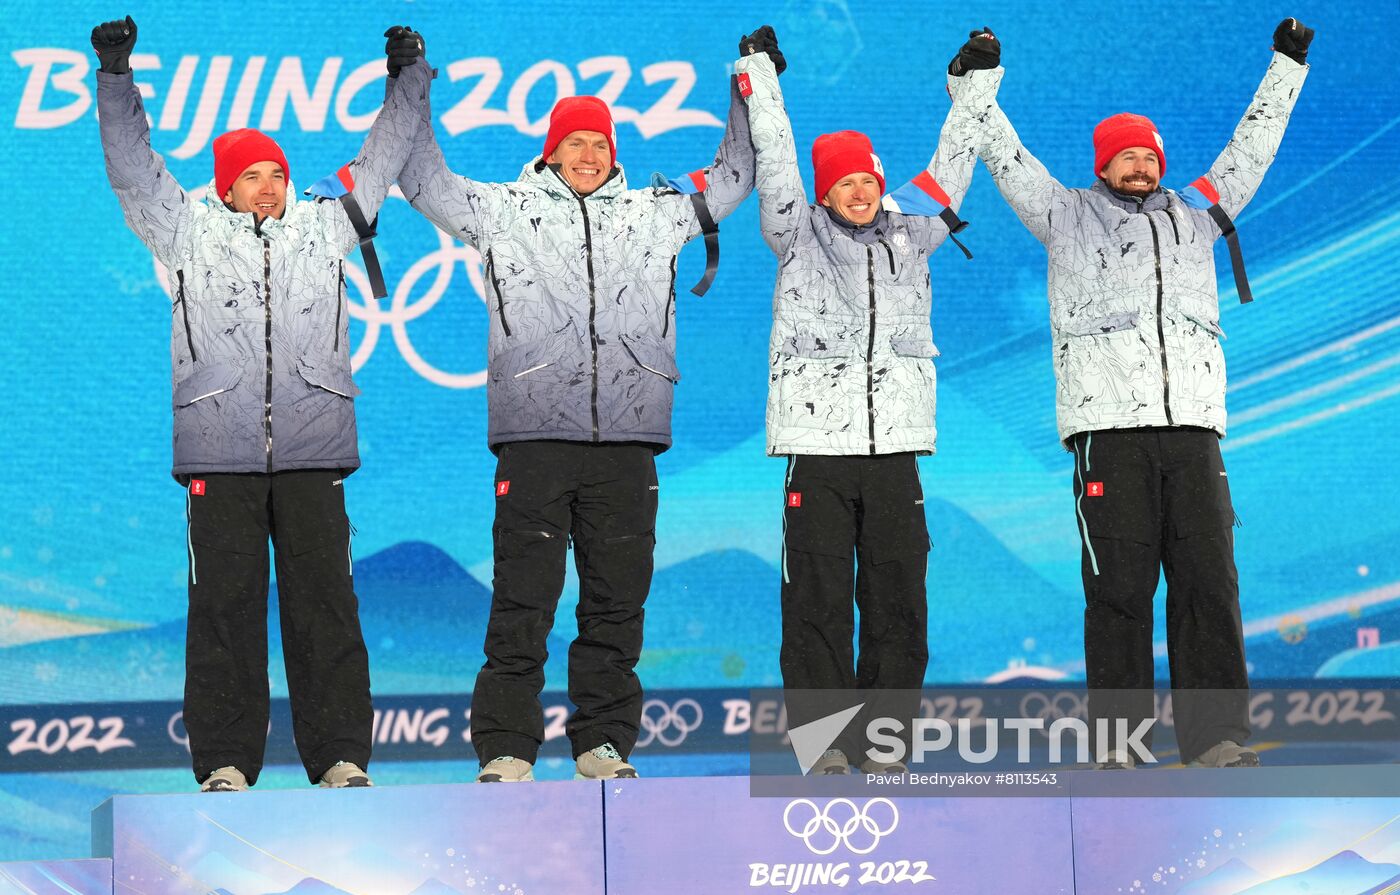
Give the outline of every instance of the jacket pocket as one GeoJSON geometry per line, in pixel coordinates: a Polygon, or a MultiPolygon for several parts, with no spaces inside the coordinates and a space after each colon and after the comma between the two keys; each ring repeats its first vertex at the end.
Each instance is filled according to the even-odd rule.
{"type": "Polygon", "coordinates": [[[1060,329],[1065,335],[1078,336],[1102,335],[1138,327],[1139,313],[1135,311],[1126,311],[1097,316],[1079,315],[1062,323],[1060,329]]]}
{"type": "Polygon", "coordinates": [[[848,357],[855,354],[855,345],[848,340],[831,338],[808,333],[798,333],[784,338],[780,344],[780,352],[790,356],[815,359],[848,357]]]}
{"type": "Polygon", "coordinates": [[[647,342],[628,335],[622,335],[621,340],[627,352],[638,367],[676,383],[680,382],[680,375],[672,354],[663,343],[655,342],[647,342]]]}
{"type": "Polygon", "coordinates": [[[587,358],[573,321],[569,320],[562,328],[540,339],[507,343],[508,347],[493,354],[488,360],[489,380],[506,383],[524,380],[570,384],[580,381],[580,377],[587,374],[587,358]]]}
{"type": "Polygon", "coordinates": [[[315,367],[302,358],[297,364],[298,373],[309,385],[348,398],[353,398],[360,394],[360,389],[353,381],[348,371],[337,366],[315,367]]]}
{"type": "Polygon", "coordinates": [[[1186,323],[1195,325],[1213,335],[1218,339],[1224,339],[1225,335],[1219,324],[1219,307],[1214,301],[1191,298],[1177,300],[1177,313],[1186,323]]]}
{"type": "Polygon", "coordinates": [[[931,358],[938,357],[940,353],[931,339],[919,336],[890,336],[890,347],[895,354],[908,357],[931,358]]]}
{"type": "Polygon", "coordinates": [[[208,398],[227,392],[234,388],[242,377],[242,369],[222,364],[196,365],[190,375],[176,383],[173,392],[173,406],[177,408],[186,407],[208,398]]]}

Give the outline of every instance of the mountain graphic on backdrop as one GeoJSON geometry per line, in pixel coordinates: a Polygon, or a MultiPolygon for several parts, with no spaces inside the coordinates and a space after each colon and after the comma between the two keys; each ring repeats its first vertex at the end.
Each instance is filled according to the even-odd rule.
{"type": "Polygon", "coordinates": [[[435,878],[428,878],[408,895],[462,895],[462,891],[449,885],[435,878]]]}
{"type": "MultiPolygon", "coordinates": [[[[933,547],[929,557],[929,641],[934,647],[929,670],[930,681],[979,680],[1003,669],[1012,659],[1025,658],[1036,664],[1064,663],[1081,656],[1082,630],[1081,597],[1063,594],[1009,550],[976,519],[947,500],[927,498],[926,510],[933,547]],[[996,569],[1000,593],[1009,599],[1004,606],[980,593],[963,593],[947,580],[967,581],[966,568],[996,569]],[[937,644],[966,644],[968,630],[979,631],[978,651],[938,648],[937,644]],[[986,626],[987,617],[1016,618],[1015,625],[986,626]],[[1038,646],[1027,654],[1026,637],[1034,636],[1038,646]],[[939,574],[956,562],[959,574],[939,574]]],[[[646,671],[661,678],[647,682],[654,686],[734,684],[735,656],[743,660],[742,682],[749,685],[777,684],[777,653],[781,635],[781,569],[745,550],[719,550],[695,556],[655,572],[646,610],[646,671]]]]}
{"type": "Polygon", "coordinates": [[[1233,895],[1264,880],[1263,876],[1239,858],[1233,857],[1224,864],[1197,880],[1192,881],[1176,891],[1175,895],[1233,895]]]}
{"type": "Polygon", "coordinates": [[[1353,851],[1345,850],[1309,869],[1240,890],[1233,895],[1318,895],[1323,892],[1329,895],[1370,895],[1374,892],[1386,891],[1392,886],[1400,884],[1400,865],[1368,861],[1353,851]]]}
{"type": "Polygon", "coordinates": [[[930,662],[929,681],[977,681],[1003,669],[1012,659],[1024,659],[1033,665],[1058,665],[1082,659],[1082,595],[1062,592],[1013,553],[980,522],[952,502],[928,496],[926,511],[931,542],[928,586],[930,662]],[[967,569],[981,569],[998,581],[995,590],[982,590],[985,576],[967,574],[967,569]],[[976,632],[977,652],[968,651],[969,632],[976,632]],[[1027,650],[1025,639],[1034,637],[1035,645],[1027,650]]]}
{"type": "MultiPolygon", "coordinates": [[[[354,562],[354,579],[362,626],[370,653],[376,689],[382,692],[461,692],[477,669],[490,605],[490,591],[439,548],[422,542],[405,542],[354,562]]],[[[179,698],[183,688],[186,621],[182,617],[145,628],[39,642],[0,650],[0,678],[23,689],[26,702],[81,702],[179,698]]],[[[280,663],[275,657],[280,650],[280,627],[270,598],[269,636],[272,653],[270,672],[284,694],[280,663]]]]}
{"type": "Polygon", "coordinates": [[[305,878],[289,889],[279,893],[267,893],[267,895],[351,895],[346,891],[314,878],[305,878]]]}

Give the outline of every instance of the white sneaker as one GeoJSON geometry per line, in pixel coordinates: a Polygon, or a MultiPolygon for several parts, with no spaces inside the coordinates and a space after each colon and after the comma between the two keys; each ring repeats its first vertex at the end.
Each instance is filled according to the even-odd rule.
{"type": "Polygon", "coordinates": [[[1186,767],[1210,767],[1214,768],[1235,767],[1260,767],[1260,761],[1256,752],[1230,740],[1225,740],[1212,747],[1192,761],[1187,763],[1186,767]]]}
{"type": "Polygon", "coordinates": [[[337,788],[367,787],[374,786],[367,773],[356,764],[351,762],[340,761],[324,772],[317,784],[323,788],[337,788]]]}
{"type": "Polygon", "coordinates": [[[850,775],[850,764],[847,756],[841,749],[827,749],[809,771],[809,776],[832,775],[850,775]]]}
{"type": "Polygon", "coordinates": [[[500,756],[490,761],[481,768],[477,776],[477,782],[484,783],[502,783],[531,782],[535,780],[532,769],[532,763],[510,756],[500,756]]]}
{"type": "Polygon", "coordinates": [[[637,769],[624,759],[613,744],[606,743],[579,756],[576,760],[576,770],[575,779],[612,779],[623,778],[634,779],[638,777],[637,769]]]}
{"type": "Polygon", "coordinates": [[[903,762],[885,762],[868,759],[860,765],[862,772],[871,775],[903,775],[908,773],[908,768],[903,762]]]}
{"type": "Polygon", "coordinates": [[[200,792],[222,792],[247,791],[249,786],[245,775],[232,765],[216,769],[201,783],[200,792]]]}

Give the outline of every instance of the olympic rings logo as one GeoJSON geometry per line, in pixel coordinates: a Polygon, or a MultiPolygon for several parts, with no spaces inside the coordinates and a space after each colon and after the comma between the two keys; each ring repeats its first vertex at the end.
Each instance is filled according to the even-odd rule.
{"type": "MultiPolygon", "coordinates": [[[[468,373],[454,373],[441,370],[423,358],[410,339],[407,324],[430,312],[446,294],[459,261],[477,298],[486,306],[482,257],[476,249],[458,243],[434,226],[438,247],[418,260],[399,278],[392,291],[387,310],[377,307],[367,275],[353,257],[346,257],[344,269],[347,284],[353,284],[358,300],[352,299],[347,288],[347,308],[351,317],[364,323],[365,330],[351,357],[352,372],[357,372],[366,364],[377,346],[384,327],[388,325],[395,345],[404,359],[415,372],[435,385],[455,389],[477,388],[486,384],[486,369],[468,373]],[[429,276],[430,280],[423,294],[415,300],[410,300],[420,280],[429,276]]],[[[158,260],[155,264],[157,280],[169,294],[167,270],[158,260]]],[[[200,201],[207,191],[207,186],[189,192],[190,201],[200,201]]],[[[393,186],[386,197],[406,201],[399,187],[393,186]]]]}
{"type": "Polygon", "coordinates": [[[899,821],[899,813],[894,803],[889,799],[878,797],[869,800],[860,808],[852,800],[844,798],[833,799],[822,809],[809,799],[797,799],[786,806],[783,817],[784,826],[791,835],[801,839],[812,853],[818,855],[830,854],[842,846],[854,854],[865,855],[875,850],[882,838],[894,831],[899,821]],[[810,817],[798,828],[793,825],[793,816],[801,805],[801,816],[810,813],[810,817]]]}
{"type": "Polygon", "coordinates": [[[641,735],[635,745],[639,748],[649,745],[654,741],[668,747],[679,746],[691,732],[699,728],[703,719],[703,712],[700,705],[689,697],[678,700],[673,706],[660,699],[649,699],[643,705],[640,719],[641,735]]]}
{"type": "Polygon", "coordinates": [[[1043,691],[1031,691],[1023,697],[1020,704],[1020,717],[1041,719],[1050,722],[1064,718],[1088,719],[1087,702],[1083,694],[1065,691],[1060,691],[1048,696],[1043,691]]]}

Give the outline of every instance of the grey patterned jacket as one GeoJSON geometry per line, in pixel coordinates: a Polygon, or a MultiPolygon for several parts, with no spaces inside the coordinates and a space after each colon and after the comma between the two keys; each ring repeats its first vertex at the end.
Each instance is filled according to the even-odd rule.
{"type": "MultiPolygon", "coordinates": [[[[604,186],[582,198],[540,157],[526,165],[515,183],[485,183],[448,171],[425,108],[423,125],[399,184],[412,205],[446,233],[478,249],[483,256],[486,297],[491,310],[488,346],[488,443],[494,451],[503,443],[547,439],[594,442],[640,442],[670,447],[673,388],[680,378],[675,359],[675,281],[677,253],[701,232],[690,197],[669,188],[628,189],[620,165],[604,186]]],[[[712,217],[718,221],[733,211],[752,190],[754,160],[742,104],[733,85],[726,131],[712,166],[690,177],[705,184],[703,192],[712,217]]]]}
{"type": "Polygon", "coordinates": [[[757,180],[763,236],[780,261],[773,301],[774,322],[770,340],[770,381],[767,410],[767,452],[771,454],[865,455],[912,451],[931,454],[935,447],[935,346],[932,338],[929,258],[950,233],[937,214],[944,205],[956,209],[968,188],[976,155],[976,139],[1000,81],[1000,69],[947,78],[954,104],[942,128],[938,148],[924,174],[892,193],[872,223],[858,228],[834,220],[823,206],[809,204],[797,163],[793,134],[772,62],[763,54],[742,58],[737,68],[748,78],[750,127],[758,156],[757,180]],[[927,213],[900,213],[917,206],[927,213]]]}
{"type": "Polygon", "coordinates": [[[1048,285],[1059,433],[1062,443],[1081,431],[1152,426],[1200,426],[1225,434],[1225,375],[1213,249],[1220,231],[1205,209],[1211,202],[1202,196],[1217,192],[1220,206],[1233,218],[1249,203],[1276,153],[1308,68],[1276,52],[1263,80],[1227,146],[1203,178],[1181,193],[1162,188],[1142,201],[1116,195],[1101,182],[1090,189],[1066,189],[1025,149],[1000,108],[994,106],[979,151],[1003,196],[1034,235],[1046,246],[1049,258],[1048,285]]]}
{"type": "MultiPolygon", "coordinates": [[[[356,235],[339,201],[298,201],[289,182],[284,216],[255,226],[252,213],[236,214],[222,203],[211,181],[204,201],[192,201],[152,150],[145,111],[132,75],[97,74],[101,134],[108,175],[129,226],[169,272],[172,322],[174,474],[264,472],[309,468],[354,469],[359,466],[353,397],[360,392],[351,379],[342,258],[357,244],[356,235]]],[[[386,101],[350,170],[354,195],[368,219],[373,219],[408,155],[418,124],[417,98],[426,94],[431,70],[421,61],[393,79],[386,101]]]]}

